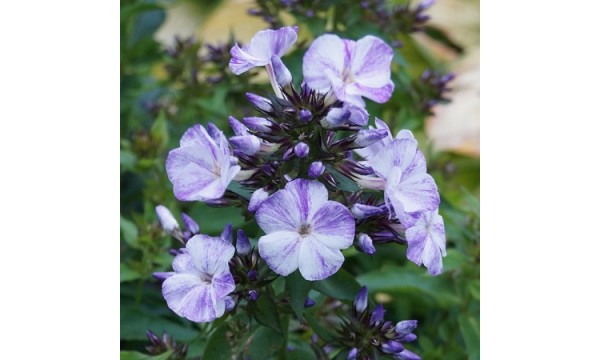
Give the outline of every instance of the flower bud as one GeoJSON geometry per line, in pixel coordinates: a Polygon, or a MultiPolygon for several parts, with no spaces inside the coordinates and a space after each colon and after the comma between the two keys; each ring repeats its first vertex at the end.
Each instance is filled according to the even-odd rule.
{"type": "Polygon", "coordinates": [[[249,280],[252,281],[256,281],[258,278],[258,273],[255,269],[251,269],[253,270],[248,271],[247,275],[249,280]]]}
{"type": "Polygon", "coordinates": [[[231,224],[227,224],[224,229],[220,236],[220,238],[230,243],[234,242],[233,241],[233,231],[232,226],[231,224]]]}
{"type": "Polygon", "coordinates": [[[273,70],[277,84],[282,88],[290,84],[292,80],[292,77],[290,72],[278,56],[274,55],[271,57],[271,61],[273,68],[273,70]]]}
{"type": "Polygon", "coordinates": [[[402,337],[411,333],[416,329],[418,325],[418,321],[416,320],[404,320],[406,321],[401,321],[396,324],[395,329],[395,330],[398,335],[398,336],[402,337]]]}
{"type": "Polygon", "coordinates": [[[363,252],[369,255],[373,255],[374,254],[376,250],[373,244],[373,243],[372,239],[366,234],[362,233],[358,235],[358,248],[363,252]]]}
{"type": "Polygon", "coordinates": [[[255,212],[262,203],[265,200],[269,197],[269,193],[263,188],[259,188],[251,195],[248,206],[248,211],[253,212],[255,212]]]}
{"type": "Polygon", "coordinates": [[[243,230],[239,228],[237,232],[236,249],[239,255],[247,255],[251,250],[251,244],[247,236],[243,230]]]}
{"type": "Polygon", "coordinates": [[[416,340],[417,338],[417,336],[413,333],[411,333],[399,338],[400,341],[405,342],[412,342],[416,340]]]}
{"type": "Polygon", "coordinates": [[[169,209],[162,205],[158,205],[155,209],[157,216],[162,228],[168,233],[171,234],[174,230],[180,228],[176,220],[172,214],[169,209]]]}
{"type": "Polygon", "coordinates": [[[404,348],[401,343],[396,341],[391,340],[386,342],[381,345],[381,350],[385,353],[392,354],[396,354],[401,352],[405,349],[404,348]]]}
{"type": "Polygon", "coordinates": [[[365,126],[368,122],[368,113],[365,109],[352,105],[346,104],[340,108],[332,108],[328,113],[326,117],[321,121],[321,125],[326,128],[335,128],[347,126],[365,126]]]}
{"type": "Polygon", "coordinates": [[[232,116],[229,116],[229,124],[233,131],[234,131],[235,135],[240,136],[247,135],[247,128],[238,120],[232,116]]]}
{"type": "Polygon", "coordinates": [[[380,207],[356,203],[351,207],[351,211],[353,215],[356,219],[362,219],[385,214],[387,211],[380,207]]]}
{"type": "Polygon", "coordinates": [[[184,213],[182,213],[182,217],[185,228],[193,235],[198,234],[199,232],[199,226],[191,217],[184,213]]]}
{"type": "Polygon", "coordinates": [[[357,133],[357,137],[354,141],[354,144],[359,147],[366,147],[375,143],[387,137],[388,133],[387,129],[369,129],[365,130],[361,130],[357,133]]]}
{"type": "Polygon", "coordinates": [[[270,100],[252,93],[246,93],[246,96],[249,102],[256,108],[264,112],[272,112],[273,110],[270,100]]]}
{"type": "Polygon", "coordinates": [[[299,158],[303,158],[307,156],[309,152],[309,147],[306,143],[302,142],[298,142],[294,147],[294,151],[295,155],[299,158]]]}
{"type": "Polygon", "coordinates": [[[325,167],[321,161],[316,161],[312,163],[311,163],[308,170],[308,177],[312,179],[314,179],[320,176],[324,173],[325,167]]]}
{"type": "Polygon", "coordinates": [[[253,131],[266,133],[270,133],[271,131],[272,122],[264,118],[260,117],[244,117],[242,123],[248,128],[253,131]]]}
{"type": "Polygon", "coordinates": [[[225,310],[226,312],[230,311],[234,309],[236,304],[234,299],[230,296],[226,296],[223,300],[224,300],[225,306],[225,310]]]}
{"type": "Polygon", "coordinates": [[[307,297],[305,300],[304,307],[305,308],[309,308],[315,305],[317,303],[312,299],[307,297]]]}
{"type": "Polygon", "coordinates": [[[368,301],[368,290],[366,286],[363,286],[357,295],[354,300],[354,305],[353,303],[354,308],[357,313],[361,313],[365,311],[367,309],[368,301]]]}
{"type": "Polygon", "coordinates": [[[380,324],[383,320],[385,311],[382,305],[378,304],[371,316],[369,323],[370,326],[376,326],[380,324]]]}
{"type": "Polygon", "coordinates": [[[308,123],[312,118],[312,114],[309,110],[305,109],[301,109],[299,113],[299,120],[304,123],[308,123]]]}
{"type": "Polygon", "coordinates": [[[356,360],[358,356],[358,349],[356,348],[352,348],[348,354],[347,360],[356,360]]]}
{"type": "Polygon", "coordinates": [[[416,354],[409,351],[409,350],[403,349],[405,350],[395,355],[395,358],[399,360],[421,360],[421,357],[416,354]]]}
{"type": "Polygon", "coordinates": [[[234,136],[229,139],[229,141],[235,150],[237,150],[247,155],[254,155],[260,150],[261,146],[261,142],[259,138],[255,136],[251,135],[247,135],[243,136],[234,136]]]}
{"type": "Polygon", "coordinates": [[[256,301],[258,299],[259,295],[259,293],[255,290],[250,290],[248,293],[248,297],[250,301],[256,301]]]}

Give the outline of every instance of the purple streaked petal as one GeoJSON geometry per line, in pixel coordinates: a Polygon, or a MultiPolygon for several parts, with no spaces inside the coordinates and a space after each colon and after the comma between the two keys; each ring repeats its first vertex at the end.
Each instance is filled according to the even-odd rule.
{"type": "Polygon", "coordinates": [[[400,172],[393,172],[392,177],[388,179],[385,191],[387,197],[401,203],[404,211],[410,213],[419,212],[429,210],[434,210],[439,207],[440,202],[440,198],[438,190],[434,180],[429,174],[423,173],[412,173],[405,177],[404,173],[399,180],[396,175],[400,172]]]}
{"type": "Polygon", "coordinates": [[[308,281],[322,280],[332,275],[340,269],[344,261],[344,257],[340,250],[331,248],[325,245],[314,236],[309,235],[303,238],[300,245],[298,260],[298,265],[301,275],[308,281]]]}
{"type": "Polygon", "coordinates": [[[319,209],[309,221],[313,224],[312,234],[324,245],[331,248],[342,249],[346,249],[352,245],[355,232],[355,221],[350,211],[343,205],[334,201],[326,201],[319,209]]]}
{"type": "Polygon", "coordinates": [[[394,83],[390,81],[388,83],[380,87],[372,87],[361,84],[357,82],[350,84],[346,87],[346,94],[349,96],[360,96],[368,98],[378,103],[384,103],[389,100],[394,89],[394,83]]]}
{"type": "Polygon", "coordinates": [[[180,140],[180,148],[204,148],[206,151],[202,154],[193,153],[188,154],[190,161],[205,165],[208,167],[218,160],[219,156],[218,157],[219,149],[217,144],[210,136],[206,130],[202,125],[194,125],[185,132],[180,140]]]}
{"type": "Polygon", "coordinates": [[[301,239],[300,235],[294,231],[276,231],[261,237],[258,243],[258,247],[260,255],[274,272],[280,275],[285,276],[289,275],[297,269],[299,265],[298,261],[301,239]]]}
{"type": "Polygon", "coordinates": [[[155,278],[162,281],[176,274],[175,272],[155,272],[152,274],[154,278],[155,278]]]}
{"type": "Polygon", "coordinates": [[[187,242],[186,247],[193,261],[195,266],[198,271],[210,274],[220,273],[221,272],[228,268],[228,263],[235,253],[235,249],[232,244],[216,237],[212,237],[205,235],[195,235],[187,242]]]}
{"type": "Polygon", "coordinates": [[[263,188],[262,188],[255,190],[253,194],[251,195],[248,206],[248,211],[253,212],[255,212],[264,201],[265,200],[269,197],[269,193],[263,188]]]}
{"type": "Polygon", "coordinates": [[[170,233],[174,231],[175,229],[179,228],[177,221],[172,214],[169,209],[162,205],[158,205],[155,209],[157,216],[161,226],[165,231],[165,232],[170,233]]]}
{"type": "MultiPolygon", "coordinates": [[[[378,174],[387,179],[390,175],[393,168],[398,168],[403,173],[410,167],[415,158],[417,151],[417,143],[415,140],[407,139],[402,139],[400,140],[393,140],[389,146],[385,147],[371,159],[370,159],[368,163],[378,174]]],[[[414,171],[418,170],[425,174],[425,169],[424,164],[419,164],[419,166],[414,166],[414,171]]]]}
{"type": "Polygon", "coordinates": [[[172,264],[173,270],[178,273],[185,273],[196,274],[198,271],[194,265],[192,258],[186,251],[185,253],[180,253],[177,255],[175,257],[172,264]]]}
{"type": "Polygon", "coordinates": [[[344,69],[346,65],[345,60],[346,47],[342,39],[335,35],[330,34],[326,34],[320,36],[314,40],[305,54],[303,60],[303,70],[304,80],[312,89],[321,90],[330,88],[332,86],[330,76],[338,76],[341,80],[344,69]],[[330,75],[328,77],[325,70],[329,70],[330,75]]]}
{"type": "Polygon", "coordinates": [[[403,350],[403,351],[398,354],[395,355],[395,358],[399,360],[421,360],[421,357],[414,353],[406,349],[403,350]]]}
{"type": "Polygon", "coordinates": [[[285,191],[290,193],[294,197],[295,207],[300,212],[300,220],[302,223],[315,220],[314,214],[327,202],[328,194],[326,187],[324,185],[317,181],[302,179],[296,179],[286,184],[285,191]]]}
{"type": "Polygon", "coordinates": [[[175,274],[164,281],[162,287],[162,291],[169,308],[179,315],[195,322],[206,322],[211,321],[222,315],[224,311],[224,305],[222,300],[217,301],[216,297],[212,288],[202,283],[197,276],[189,274],[175,274]]]}
{"type": "Polygon", "coordinates": [[[213,275],[211,286],[213,287],[216,298],[222,299],[223,298],[235,290],[235,283],[232,275],[229,271],[229,269],[226,271],[213,275]]]}
{"type": "Polygon", "coordinates": [[[274,55],[271,59],[271,61],[273,68],[273,73],[274,71],[276,81],[279,86],[284,87],[290,84],[292,80],[292,77],[290,72],[287,68],[283,63],[279,57],[274,55]]]}
{"type": "Polygon", "coordinates": [[[373,36],[367,35],[357,41],[355,45],[351,63],[351,70],[354,80],[361,85],[372,88],[380,88],[386,86],[390,81],[390,67],[393,56],[393,49],[382,40],[373,36]]]}
{"type": "Polygon", "coordinates": [[[244,136],[232,136],[229,140],[233,148],[247,155],[254,155],[259,151],[261,146],[261,142],[259,138],[253,135],[246,135],[244,136]]]}
{"type": "Polygon", "coordinates": [[[270,29],[257,32],[253,37],[249,43],[241,48],[237,45],[232,48],[230,53],[232,56],[230,63],[230,68],[234,74],[238,75],[256,66],[263,66],[270,63],[272,56],[282,57],[285,53],[297,39],[297,28],[291,27],[284,27],[277,30],[270,29]]]}
{"type": "Polygon", "coordinates": [[[244,125],[238,120],[232,116],[229,116],[229,124],[233,131],[234,131],[235,135],[240,136],[248,135],[248,130],[245,125],[244,125]]]}
{"type": "Polygon", "coordinates": [[[257,66],[262,66],[267,64],[263,59],[257,58],[246,52],[236,44],[231,50],[230,53],[232,57],[230,61],[229,66],[231,70],[235,75],[239,75],[257,66]]]}
{"type": "Polygon", "coordinates": [[[443,271],[442,257],[446,255],[445,244],[446,244],[443,220],[437,213],[437,210],[431,212],[423,213],[413,226],[406,230],[406,236],[408,245],[407,254],[407,258],[418,265],[425,265],[432,275],[437,275],[443,271]]]}
{"type": "Polygon", "coordinates": [[[284,230],[287,231],[296,231],[298,227],[302,224],[302,217],[296,197],[289,191],[279,190],[261,203],[257,210],[255,218],[259,226],[268,234],[272,232],[284,230]]]}

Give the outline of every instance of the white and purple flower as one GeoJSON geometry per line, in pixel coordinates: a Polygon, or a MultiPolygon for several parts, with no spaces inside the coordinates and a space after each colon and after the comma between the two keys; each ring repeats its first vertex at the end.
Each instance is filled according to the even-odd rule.
{"type": "Polygon", "coordinates": [[[185,250],[180,251],[173,261],[173,272],[167,273],[160,273],[161,277],[166,278],[162,285],[162,293],[170,309],[180,316],[195,322],[208,322],[220,317],[224,314],[228,295],[235,289],[235,284],[228,265],[229,260],[233,257],[235,250],[233,245],[219,238],[202,235],[196,235],[187,242],[185,250]]]}
{"type": "Polygon", "coordinates": [[[328,192],[324,185],[316,181],[301,179],[297,179],[288,183],[285,188],[276,192],[263,202],[258,209],[256,215],[257,224],[267,233],[259,239],[258,245],[259,253],[273,271],[282,276],[286,276],[298,269],[304,278],[311,281],[325,279],[339,270],[344,260],[340,249],[346,249],[352,245],[355,232],[355,222],[349,210],[340,203],[328,200],[328,192]]]}
{"type": "Polygon", "coordinates": [[[252,38],[250,43],[240,48],[237,44],[231,49],[230,53],[232,57],[230,61],[229,66],[232,72],[237,75],[241,74],[255,67],[261,66],[265,66],[275,92],[281,97],[280,89],[275,85],[285,86],[291,82],[291,74],[280,59],[297,40],[298,27],[284,27],[277,30],[270,29],[257,32],[252,38]]]}
{"type": "Polygon", "coordinates": [[[342,39],[335,35],[327,34],[316,38],[305,54],[303,61],[303,69],[304,81],[312,88],[326,93],[330,88],[338,99],[361,107],[366,106],[362,96],[382,104],[390,99],[395,84],[391,81],[390,67],[393,56],[393,49],[379,38],[368,35],[357,41],[342,39]]]}
{"type": "Polygon", "coordinates": [[[241,170],[232,154],[226,138],[216,127],[209,127],[210,133],[201,125],[195,125],[186,131],[180,141],[180,147],[170,151],[167,157],[166,164],[167,175],[173,186],[173,190],[177,199],[185,201],[207,201],[219,199],[223,196],[228,185],[241,170]]]}
{"type": "Polygon", "coordinates": [[[407,258],[418,265],[425,265],[431,275],[437,275],[441,273],[443,269],[442,257],[446,255],[446,239],[443,219],[438,213],[437,208],[435,211],[423,212],[420,215],[412,226],[407,229],[405,233],[408,245],[407,254],[407,258]]]}

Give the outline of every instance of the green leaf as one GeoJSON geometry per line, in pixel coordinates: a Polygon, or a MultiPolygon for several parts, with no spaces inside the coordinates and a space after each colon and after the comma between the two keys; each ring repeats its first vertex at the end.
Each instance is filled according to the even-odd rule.
{"type": "Polygon", "coordinates": [[[259,297],[256,302],[249,302],[248,307],[248,312],[261,324],[281,333],[281,329],[279,317],[276,305],[270,295],[266,293],[262,293],[259,297]]]}
{"type": "Polygon", "coordinates": [[[478,301],[480,300],[480,281],[478,280],[473,280],[475,281],[471,281],[468,286],[469,291],[474,298],[478,301]]]}
{"type": "Polygon", "coordinates": [[[156,119],[150,129],[150,134],[154,144],[158,146],[157,150],[161,151],[165,149],[168,143],[169,139],[169,134],[167,124],[167,120],[164,111],[161,111],[156,119]]]}
{"type": "Polygon", "coordinates": [[[206,346],[204,354],[202,359],[221,360],[231,360],[233,356],[232,355],[232,347],[227,339],[226,334],[229,330],[229,322],[224,322],[218,327],[210,337],[206,346]]]}
{"type": "Polygon", "coordinates": [[[120,226],[122,239],[129,245],[133,247],[138,247],[138,230],[136,225],[132,221],[128,220],[122,216],[120,218],[120,226]]]}
{"type": "Polygon", "coordinates": [[[232,181],[227,188],[227,190],[231,191],[243,197],[248,200],[249,200],[252,194],[253,194],[253,190],[243,187],[240,183],[236,181],[232,181]]]}
{"type": "Polygon", "coordinates": [[[337,183],[338,188],[344,191],[351,192],[356,192],[360,190],[360,189],[356,182],[341,173],[335,169],[327,165],[327,170],[332,174],[334,178],[337,183]]]}
{"type": "MultiPolygon", "coordinates": [[[[269,359],[276,358],[273,356],[283,345],[284,339],[280,333],[266,327],[259,327],[253,335],[248,340],[247,352],[246,355],[252,360],[269,359]]],[[[208,359],[213,359],[212,358],[204,356],[208,359]]]]}
{"type": "Polygon", "coordinates": [[[327,342],[333,341],[336,337],[335,333],[329,328],[323,326],[317,319],[312,312],[308,312],[304,314],[305,318],[313,331],[324,341],[327,342]]]}
{"type": "Polygon", "coordinates": [[[121,283],[138,279],[141,277],[139,273],[132,269],[126,264],[121,263],[120,266],[120,281],[121,283]]]}
{"type": "Polygon", "coordinates": [[[424,33],[432,39],[437,41],[462,55],[464,50],[461,46],[448,37],[442,30],[432,26],[426,25],[424,28],[424,33]]]}
{"type": "Polygon", "coordinates": [[[136,155],[132,152],[128,150],[120,150],[120,160],[121,170],[128,170],[133,169],[137,161],[137,159],[136,155]]]}
{"type": "Polygon", "coordinates": [[[464,341],[467,349],[470,355],[469,360],[478,360],[480,356],[480,334],[479,323],[478,319],[473,318],[463,314],[458,319],[459,327],[464,341]]]}
{"type": "Polygon", "coordinates": [[[300,271],[296,271],[290,275],[286,279],[286,290],[288,291],[290,298],[290,305],[294,313],[300,321],[304,320],[303,316],[305,300],[312,286],[312,283],[304,279],[299,272],[300,271]]]}
{"type": "Polygon", "coordinates": [[[355,280],[354,276],[349,273],[344,269],[340,269],[337,273],[330,277],[321,281],[314,281],[313,288],[325,295],[341,300],[353,300],[360,289],[360,284],[355,280]]]}
{"type": "Polygon", "coordinates": [[[170,350],[160,355],[154,355],[154,356],[141,353],[134,351],[120,351],[120,360],[168,360],[173,352],[174,351],[170,350]]]}

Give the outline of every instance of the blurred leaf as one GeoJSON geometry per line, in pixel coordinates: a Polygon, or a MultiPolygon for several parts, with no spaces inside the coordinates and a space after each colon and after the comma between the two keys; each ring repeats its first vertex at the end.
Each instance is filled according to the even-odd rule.
{"type": "Polygon", "coordinates": [[[459,45],[447,36],[447,34],[440,29],[429,25],[425,25],[424,29],[424,33],[431,38],[446,46],[460,54],[462,54],[464,51],[463,47],[459,45]]]}
{"type": "Polygon", "coordinates": [[[421,273],[410,273],[404,268],[396,266],[389,266],[361,275],[358,279],[360,283],[366,285],[370,291],[374,292],[379,291],[387,292],[406,291],[408,292],[416,290],[420,291],[428,295],[437,300],[447,304],[459,304],[461,300],[456,296],[446,280],[441,276],[434,277],[424,271],[421,273]]]}
{"type": "Polygon", "coordinates": [[[120,266],[120,283],[135,280],[140,278],[140,274],[134,270],[129,267],[128,265],[121,263],[120,266]]]}
{"type": "Polygon", "coordinates": [[[324,341],[327,342],[333,341],[336,337],[336,334],[329,328],[323,326],[311,311],[304,314],[305,318],[313,331],[324,341]]]}
{"type": "Polygon", "coordinates": [[[463,266],[469,262],[468,256],[461,252],[455,249],[448,249],[446,257],[443,258],[443,266],[444,272],[452,271],[459,268],[463,266]]]}
{"type": "Polygon", "coordinates": [[[157,150],[161,151],[165,149],[168,143],[169,139],[169,135],[166,116],[162,110],[151,127],[150,132],[151,137],[153,141],[153,143],[157,145],[157,150]]]}
{"type": "Polygon", "coordinates": [[[268,359],[275,358],[273,355],[282,347],[284,339],[280,333],[266,327],[259,327],[253,335],[252,334],[248,340],[249,344],[247,354],[251,360],[268,359]]]}
{"type": "Polygon", "coordinates": [[[120,322],[121,326],[120,331],[121,339],[128,340],[147,340],[145,333],[148,329],[167,332],[175,339],[185,342],[191,340],[197,335],[196,331],[189,326],[185,326],[175,322],[165,317],[157,315],[154,310],[134,307],[121,303],[120,322]]]}
{"type": "Polygon", "coordinates": [[[360,289],[360,284],[355,279],[353,275],[352,275],[342,268],[336,273],[330,277],[321,281],[317,281],[313,283],[313,288],[318,291],[328,296],[341,300],[353,300],[360,289]]]}
{"type": "Polygon", "coordinates": [[[216,329],[209,339],[203,356],[204,359],[219,360],[230,360],[233,358],[231,345],[227,339],[226,334],[229,330],[229,322],[225,322],[220,325],[216,329]]]}
{"type": "Polygon", "coordinates": [[[460,330],[466,346],[470,354],[469,360],[478,360],[480,357],[480,337],[479,320],[468,316],[463,314],[458,319],[460,330]]]}
{"type": "Polygon", "coordinates": [[[471,294],[477,301],[480,301],[480,281],[478,280],[474,280],[469,283],[468,287],[471,294]]]}
{"type": "Polygon", "coordinates": [[[253,191],[247,188],[242,186],[238,181],[232,181],[227,188],[227,190],[234,192],[236,194],[240,195],[246,199],[249,200],[253,193],[253,191]]]}
{"type": "Polygon", "coordinates": [[[290,304],[293,311],[299,320],[303,321],[304,306],[305,300],[312,286],[312,283],[304,279],[299,272],[300,271],[296,271],[284,279],[286,282],[286,288],[290,296],[290,304]]]}
{"type": "Polygon", "coordinates": [[[133,247],[138,247],[138,230],[136,226],[132,221],[128,220],[121,216],[120,219],[120,226],[122,239],[129,245],[133,247]]]}
{"type": "Polygon", "coordinates": [[[133,169],[137,161],[137,156],[136,158],[135,154],[128,150],[121,150],[120,153],[120,159],[121,171],[133,169]]]}
{"type": "Polygon", "coordinates": [[[335,169],[327,165],[327,171],[331,173],[336,181],[338,188],[344,191],[352,192],[356,192],[360,190],[356,182],[342,174],[335,169]]]}
{"type": "Polygon", "coordinates": [[[153,356],[133,351],[121,351],[120,354],[120,360],[168,360],[171,355],[173,351],[171,350],[170,350],[162,354],[153,356]]]}
{"type": "Polygon", "coordinates": [[[248,307],[248,311],[259,323],[272,329],[280,333],[282,331],[280,323],[279,315],[275,303],[269,294],[263,292],[255,302],[249,302],[248,307]]]}
{"type": "Polygon", "coordinates": [[[316,355],[307,342],[303,341],[299,341],[292,344],[293,350],[286,352],[285,359],[288,360],[317,360],[316,355]]]}

